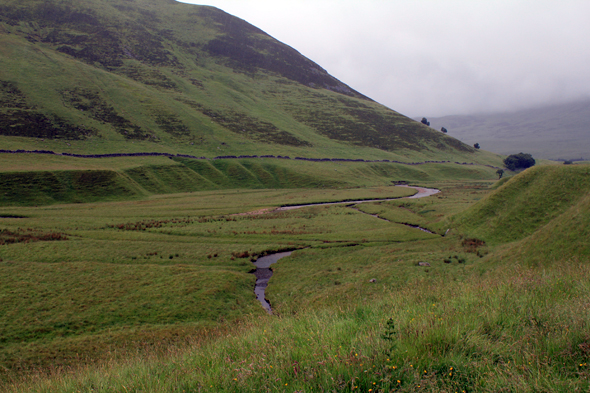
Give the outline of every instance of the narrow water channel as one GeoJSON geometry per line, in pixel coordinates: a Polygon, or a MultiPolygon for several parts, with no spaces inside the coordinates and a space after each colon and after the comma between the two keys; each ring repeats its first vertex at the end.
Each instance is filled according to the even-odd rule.
{"type": "MultiPolygon", "coordinates": [[[[397,222],[397,224],[403,225],[416,229],[418,229],[424,232],[431,234],[437,234],[427,229],[421,227],[417,225],[406,223],[397,222]]],[[[367,213],[354,206],[351,206],[352,209],[364,214],[369,215],[378,219],[383,220],[389,222],[393,222],[388,219],[382,217],[376,214],[367,213]]]]}
{"type": "Polygon", "coordinates": [[[269,301],[265,298],[265,290],[273,273],[270,266],[275,263],[280,259],[291,255],[292,251],[282,252],[268,255],[260,258],[252,263],[257,267],[253,274],[256,276],[255,290],[255,294],[258,300],[270,315],[272,311],[269,301]]]}
{"type": "MultiPolygon", "coordinates": [[[[257,267],[253,273],[256,277],[255,292],[257,299],[268,313],[272,314],[271,305],[265,297],[265,291],[268,285],[269,281],[273,274],[270,266],[282,258],[292,255],[292,251],[281,252],[265,256],[252,263],[257,267]]],[[[322,205],[349,204],[354,204],[370,202],[380,202],[398,199],[411,198],[418,198],[430,196],[439,192],[437,189],[430,189],[421,187],[403,186],[416,189],[418,191],[415,195],[408,197],[402,197],[387,199],[336,202],[313,204],[282,207],[274,211],[280,211],[296,209],[313,206],[322,205]]],[[[404,224],[426,232],[433,233],[425,229],[408,224],[404,224]]],[[[376,215],[375,217],[389,221],[376,215]]]]}

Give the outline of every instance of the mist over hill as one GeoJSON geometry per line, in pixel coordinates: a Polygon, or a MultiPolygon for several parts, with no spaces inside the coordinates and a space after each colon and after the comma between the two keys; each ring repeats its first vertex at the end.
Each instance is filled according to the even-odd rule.
{"type": "Polygon", "coordinates": [[[190,5],[168,0],[23,0],[6,0],[0,7],[0,138],[5,148],[42,149],[77,152],[163,151],[196,154],[251,154],[255,153],[304,154],[311,156],[363,156],[427,158],[450,158],[455,155],[475,160],[483,154],[453,138],[444,135],[375,102],[328,74],[323,68],[249,23],[213,7],[190,5]]]}
{"type": "Polygon", "coordinates": [[[448,134],[455,137],[468,144],[479,143],[483,149],[501,154],[513,154],[523,151],[531,154],[535,157],[549,159],[590,159],[590,98],[574,102],[506,113],[479,114],[464,116],[448,116],[436,118],[428,118],[432,128],[439,130],[443,127],[448,128],[448,134]]]}

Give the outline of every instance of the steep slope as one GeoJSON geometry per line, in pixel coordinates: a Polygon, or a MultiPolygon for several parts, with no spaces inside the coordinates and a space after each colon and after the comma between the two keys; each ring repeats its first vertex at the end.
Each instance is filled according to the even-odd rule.
{"type": "Polygon", "coordinates": [[[588,193],[558,217],[506,252],[500,254],[506,259],[508,254],[515,260],[544,265],[566,260],[575,260],[581,262],[586,262],[590,260],[590,219],[590,193],[588,193]]]}
{"type": "Polygon", "coordinates": [[[590,135],[588,121],[590,114],[590,100],[581,100],[575,102],[507,113],[479,114],[467,116],[449,116],[429,119],[433,128],[439,130],[443,127],[448,128],[449,134],[471,145],[478,142],[484,149],[502,154],[513,154],[522,151],[530,153],[535,157],[549,159],[590,159],[590,135]]]}
{"type": "Polygon", "coordinates": [[[568,248],[577,247],[579,241],[568,242],[560,237],[570,232],[572,238],[585,241],[585,237],[578,238],[580,233],[587,233],[590,222],[582,217],[588,215],[587,200],[590,190],[590,165],[576,165],[574,166],[543,166],[530,168],[511,179],[484,199],[469,209],[453,218],[453,225],[468,238],[479,238],[490,244],[496,244],[521,240],[530,235],[534,235],[525,242],[535,248],[552,247],[547,239],[560,239],[559,244],[568,243],[568,248]],[[582,220],[577,226],[572,223],[582,220]],[[571,226],[565,231],[569,221],[571,226]]]}
{"type": "Polygon", "coordinates": [[[189,5],[167,0],[23,0],[6,0],[0,8],[0,140],[5,148],[44,149],[75,152],[164,151],[206,155],[271,153],[304,154],[317,157],[323,154],[340,157],[361,156],[464,159],[492,162],[497,159],[418,123],[373,101],[334,78],[318,65],[244,21],[211,7],[189,5]]]}

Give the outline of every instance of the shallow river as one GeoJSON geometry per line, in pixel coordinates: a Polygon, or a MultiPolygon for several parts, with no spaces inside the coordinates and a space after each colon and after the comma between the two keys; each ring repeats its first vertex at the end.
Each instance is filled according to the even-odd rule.
{"type": "MultiPolygon", "coordinates": [[[[265,298],[265,290],[273,273],[270,266],[275,263],[280,259],[291,255],[292,251],[271,254],[260,258],[254,263],[256,269],[253,273],[256,277],[255,292],[257,299],[267,311],[271,315],[272,311],[269,301],[265,298]]],[[[419,187],[403,186],[399,187],[407,187],[416,189],[418,192],[411,196],[386,199],[364,200],[356,201],[336,202],[312,204],[281,207],[274,211],[280,211],[291,210],[305,207],[323,205],[348,204],[355,204],[371,202],[377,202],[401,199],[412,199],[430,196],[440,192],[439,190],[419,187]]],[[[415,226],[415,228],[432,233],[422,228],[415,226]]]]}
{"type": "Polygon", "coordinates": [[[269,266],[275,263],[280,259],[284,257],[290,256],[292,252],[288,251],[289,252],[283,252],[272,254],[260,258],[253,264],[257,267],[254,273],[256,277],[255,292],[257,299],[268,312],[272,313],[271,307],[269,303],[265,298],[265,290],[273,273],[269,266]]]}

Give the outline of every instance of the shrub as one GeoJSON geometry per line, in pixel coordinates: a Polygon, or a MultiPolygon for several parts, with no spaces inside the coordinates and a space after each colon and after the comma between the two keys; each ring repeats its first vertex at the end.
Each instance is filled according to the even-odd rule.
{"type": "Polygon", "coordinates": [[[534,166],[536,162],[534,158],[533,158],[531,154],[523,153],[521,153],[510,155],[504,160],[504,165],[509,169],[513,171],[520,169],[525,169],[534,166]]]}
{"type": "Polygon", "coordinates": [[[232,256],[235,258],[246,258],[250,256],[250,253],[247,251],[243,251],[245,252],[232,252],[232,256]]]}

